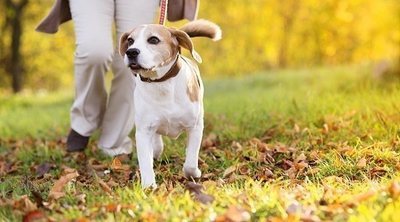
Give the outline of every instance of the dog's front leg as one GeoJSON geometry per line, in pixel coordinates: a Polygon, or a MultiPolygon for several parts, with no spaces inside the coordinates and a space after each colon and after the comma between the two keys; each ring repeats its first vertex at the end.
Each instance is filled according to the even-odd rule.
{"type": "Polygon", "coordinates": [[[201,120],[201,123],[195,127],[189,130],[188,135],[188,139],[186,151],[186,159],[183,168],[184,174],[186,178],[198,178],[201,176],[201,172],[198,167],[199,150],[200,150],[201,143],[203,131],[203,123],[201,120]]]}
{"type": "Polygon", "coordinates": [[[153,148],[152,144],[153,138],[155,133],[149,130],[137,129],[135,135],[136,139],[137,151],[137,156],[138,158],[141,177],[141,184],[143,188],[150,187],[156,188],[155,174],[153,168],[153,148]]]}

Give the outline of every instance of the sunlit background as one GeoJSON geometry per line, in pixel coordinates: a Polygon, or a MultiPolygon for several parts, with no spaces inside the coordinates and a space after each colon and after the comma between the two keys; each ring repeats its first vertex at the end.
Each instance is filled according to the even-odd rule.
{"type": "MultiPolygon", "coordinates": [[[[199,17],[214,21],[222,27],[224,39],[216,43],[203,39],[195,39],[195,46],[205,61],[201,66],[202,74],[205,78],[217,78],[221,76],[245,76],[262,71],[274,69],[301,69],[319,66],[360,65],[371,66],[371,75],[380,75],[389,70],[398,70],[400,39],[400,1],[396,0],[270,0],[220,0],[216,1],[204,0],[200,3],[199,17]]],[[[23,3],[24,0],[7,0],[0,3],[0,75],[0,93],[7,93],[23,90],[34,91],[50,91],[68,88],[72,90],[73,82],[74,33],[72,22],[62,25],[60,31],[54,35],[43,34],[34,31],[35,27],[51,7],[53,0],[44,0],[28,1],[20,10],[13,6],[23,3]],[[14,43],[20,46],[20,57],[15,59],[16,54],[12,39],[18,24],[22,26],[19,43],[14,43]],[[15,62],[19,68],[15,71],[15,62]]],[[[185,22],[167,24],[178,27],[185,22]]]]}

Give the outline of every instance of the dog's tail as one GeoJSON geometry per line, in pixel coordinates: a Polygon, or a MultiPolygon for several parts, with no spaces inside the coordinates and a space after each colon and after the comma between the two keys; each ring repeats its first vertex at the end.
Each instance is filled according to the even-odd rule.
{"type": "Polygon", "coordinates": [[[214,41],[216,41],[220,40],[222,36],[222,32],[219,26],[214,23],[207,20],[202,19],[198,20],[197,20],[187,23],[179,29],[185,32],[191,37],[206,37],[210,38],[214,41]]]}

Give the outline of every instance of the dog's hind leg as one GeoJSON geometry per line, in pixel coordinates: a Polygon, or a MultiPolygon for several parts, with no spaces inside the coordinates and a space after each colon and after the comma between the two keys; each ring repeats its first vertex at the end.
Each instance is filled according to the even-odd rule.
{"type": "Polygon", "coordinates": [[[201,172],[198,167],[199,150],[200,150],[201,143],[203,131],[203,121],[201,121],[201,123],[194,128],[191,129],[188,133],[188,139],[186,151],[186,159],[184,164],[183,167],[184,174],[186,178],[198,178],[201,176],[201,172]]]}
{"type": "Polygon", "coordinates": [[[153,138],[153,158],[156,159],[160,159],[162,154],[164,145],[163,144],[162,136],[159,134],[155,134],[153,138]]]}

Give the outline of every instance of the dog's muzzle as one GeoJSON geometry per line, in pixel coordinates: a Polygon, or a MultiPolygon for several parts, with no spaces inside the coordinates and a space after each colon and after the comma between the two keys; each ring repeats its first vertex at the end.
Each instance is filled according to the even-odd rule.
{"type": "Polygon", "coordinates": [[[131,48],[126,51],[126,54],[128,58],[128,65],[131,70],[133,70],[144,69],[138,63],[138,57],[140,53],[140,50],[136,48],[131,48]]]}

